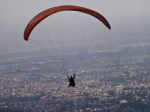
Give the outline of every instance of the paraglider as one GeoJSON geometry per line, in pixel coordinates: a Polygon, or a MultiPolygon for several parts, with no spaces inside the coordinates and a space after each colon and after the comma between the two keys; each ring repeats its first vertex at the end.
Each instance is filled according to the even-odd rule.
{"type": "MultiPolygon", "coordinates": [[[[48,9],[41,12],[32,19],[30,21],[27,25],[24,31],[24,40],[28,41],[31,33],[34,28],[42,21],[46,18],[56,13],[63,11],[76,11],[88,14],[89,15],[94,17],[104,24],[108,29],[111,29],[111,27],[109,23],[105,17],[101,14],[91,9],[79,6],[68,5],[64,5],[62,6],[58,6],[51,8],[48,9]]],[[[74,72],[74,76],[66,76],[68,77],[69,85],[68,87],[75,87],[75,78],[76,74],[74,72]]],[[[74,19],[73,21],[75,21],[74,19]]]]}
{"type": "Polygon", "coordinates": [[[31,20],[27,25],[24,31],[24,40],[28,41],[30,35],[32,31],[36,26],[37,25],[43,20],[49,16],[56,13],[63,11],[77,11],[85,13],[90,15],[96,18],[100,21],[109,29],[111,29],[111,27],[109,23],[105,17],[101,14],[95,11],[94,10],[79,6],[67,5],[62,5],[64,6],[59,6],[51,8],[48,9],[43,11],[37,15],[32,19],[31,20]]]}
{"type": "Polygon", "coordinates": [[[74,72],[74,76],[69,76],[71,77],[67,76],[68,77],[69,85],[68,87],[75,87],[75,81],[74,81],[76,74],[74,72]]]}

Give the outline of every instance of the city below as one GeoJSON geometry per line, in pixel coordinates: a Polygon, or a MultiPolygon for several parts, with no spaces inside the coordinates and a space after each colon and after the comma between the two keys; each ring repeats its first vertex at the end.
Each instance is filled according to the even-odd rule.
{"type": "Polygon", "coordinates": [[[35,55],[34,53],[29,55],[22,55],[15,56],[13,55],[1,56],[0,61],[0,112],[150,112],[150,50],[150,46],[132,46],[128,47],[124,47],[120,49],[114,50],[97,51],[88,53],[81,53],[63,54],[55,56],[47,55],[35,55]],[[75,79],[76,87],[68,87],[68,82],[67,75],[73,75],[73,72],[77,74],[75,79]]]}

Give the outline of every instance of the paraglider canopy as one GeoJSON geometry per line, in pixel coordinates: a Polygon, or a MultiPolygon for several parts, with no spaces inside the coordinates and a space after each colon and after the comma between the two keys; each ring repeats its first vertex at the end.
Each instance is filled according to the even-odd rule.
{"type": "Polygon", "coordinates": [[[48,9],[43,11],[36,16],[29,22],[24,31],[24,40],[28,41],[30,34],[32,31],[36,26],[37,25],[44,19],[53,14],[58,13],[56,12],[67,11],[77,11],[85,13],[90,15],[96,18],[100,21],[109,29],[111,29],[111,27],[109,23],[105,17],[101,14],[95,11],[94,10],[79,6],[67,5],[62,5],[64,6],[59,6],[51,8],[48,9]]]}

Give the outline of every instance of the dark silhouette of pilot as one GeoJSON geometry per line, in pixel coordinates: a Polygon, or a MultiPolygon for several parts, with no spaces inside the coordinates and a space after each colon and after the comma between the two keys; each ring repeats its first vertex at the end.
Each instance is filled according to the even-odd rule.
{"type": "Polygon", "coordinates": [[[75,81],[74,81],[76,74],[74,72],[74,76],[69,76],[71,77],[67,76],[68,77],[69,85],[68,87],[73,86],[71,87],[75,87],[75,81]]]}

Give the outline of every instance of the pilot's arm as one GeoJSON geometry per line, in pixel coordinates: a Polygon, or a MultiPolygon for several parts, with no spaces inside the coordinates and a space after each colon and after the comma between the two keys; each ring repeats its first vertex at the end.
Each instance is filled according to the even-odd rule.
{"type": "Polygon", "coordinates": [[[73,77],[74,79],[76,75],[75,72],[73,77]]]}
{"type": "Polygon", "coordinates": [[[70,79],[68,75],[67,73],[68,80],[69,79],[70,79]]]}

